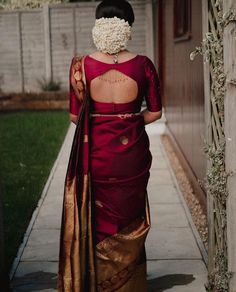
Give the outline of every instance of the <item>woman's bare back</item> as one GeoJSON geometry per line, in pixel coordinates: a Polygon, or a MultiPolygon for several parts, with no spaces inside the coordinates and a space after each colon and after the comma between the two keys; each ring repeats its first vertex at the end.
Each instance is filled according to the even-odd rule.
{"type": "MultiPolygon", "coordinates": [[[[136,99],[138,92],[138,86],[136,81],[125,74],[119,70],[119,65],[114,69],[112,65],[114,64],[113,57],[99,52],[92,53],[88,56],[96,61],[95,62],[101,63],[101,65],[107,64],[107,70],[102,74],[98,76],[91,81],[90,88],[90,94],[92,99],[98,102],[117,103],[125,103],[130,102],[136,99]]],[[[124,51],[118,54],[118,64],[124,63],[128,62],[137,56],[137,55],[128,51],[124,51]]]]}

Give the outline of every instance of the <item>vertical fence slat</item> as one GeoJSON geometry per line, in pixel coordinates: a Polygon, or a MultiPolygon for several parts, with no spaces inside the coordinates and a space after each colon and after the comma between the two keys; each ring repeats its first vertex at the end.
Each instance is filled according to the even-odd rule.
{"type": "Polygon", "coordinates": [[[229,291],[228,288],[230,274],[227,265],[228,261],[227,240],[227,216],[228,210],[226,205],[227,197],[227,189],[226,184],[227,178],[225,168],[225,149],[224,144],[225,140],[224,117],[228,115],[223,114],[225,97],[224,90],[219,90],[219,86],[224,87],[224,82],[219,78],[226,72],[222,66],[224,63],[223,51],[225,51],[225,46],[222,46],[224,25],[218,21],[222,19],[222,3],[227,1],[208,0],[203,2],[207,2],[208,20],[208,30],[214,38],[207,44],[210,49],[209,74],[210,79],[209,86],[210,93],[209,97],[210,106],[209,117],[211,120],[211,129],[212,135],[209,143],[211,147],[208,151],[209,166],[207,180],[209,201],[209,212],[209,249],[208,278],[207,291],[229,291]]]}
{"type": "Polygon", "coordinates": [[[152,1],[150,0],[146,2],[146,8],[145,6],[146,16],[146,51],[147,53],[154,62],[154,43],[153,26],[153,16],[152,1]]]}
{"type": "Polygon", "coordinates": [[[51,49],[51,45],[50,18],[50,9],[48,4],[45,4],[43,7],[43,13],[44,31],[44,35],[45,53],[45,77],[47,81],[50,81],[52,78],[52,62],[51,49]]]}
{"type": "Polygon", "coordinates": [[[22,37],[22,30],[21,19],[22,15],[20,11],[17,13],[18,29],[18,34],[19,46],[18,51],[19,59],[20,77],[21,87],[21,91],[24,92],[24,87],[25,89],[24,82],[24,71],[23,54],[22,37]]]}
{"type": "Polygon", "coordinates": [[[73,10],[73,28],[74,44],[74,55],[76,55],[77,51],[77,42],[76,27],[76,12],[74,8],[73,10]]]}
{"type": "MultiPolygon", "coordinates": [[[[210,67],[209,63],[204,63],[204,95],[205,99],[204,103],[205,113],[205,136],[208,143],[211,143],[212,139],[211,118],[211,113],[210,90],[210,67]]],[[[213,249],[215,244],[214,229],[214,202],[212,197],[207,193],[207,207],[208,229],[208,270],[211,270],[213,266],[213,253],[211,252],[213,249]]],[[[203,38],[204,38],[209,29],[208,20],[208,1],[202,0],[202,20],[203,34],[203,38]]],[[[208,170],[210,166],[209,160],[207,160],[207,164],[206,169],[208,170]]]]}
{"type": "MultiPolygon", "coordinates": [[[[226,75],[227,85],[226,83],[225,106],[225,134],[227,138],[226,141],[226,172],[232,172],[232,176],[229,177],[227,183],[228,190],[227,207],[227,237],[228,259],[228,268],[233,274],[229,284],[229,292],[236,292],[236,150],[236,117],[235,113],[236,105],[236,86],[231,81],[236,80],[236,31],[236,22],[232,21],[226,26],[224,33],[224,64],[226,75]]],[[[230,11],[236,12],[236,0],[229,0],[227,1],[223,1],[223,12],[226,13],[230,11]]]]}

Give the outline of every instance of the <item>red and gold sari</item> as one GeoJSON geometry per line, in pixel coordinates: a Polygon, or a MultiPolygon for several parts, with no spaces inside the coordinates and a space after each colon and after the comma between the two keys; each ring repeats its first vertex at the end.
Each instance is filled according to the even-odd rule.
{"type": "MultiPolygon", "coordinates": [[[[83,86],[79,71],[81,67],[81,58],[74,58],[71,63],[70,76],[70,112],[78,115],[78,121],[75,132],[65,182],[65,186],[61,230],[58,281],[58,291],[94,292],[98,291],[109,292],[113,291],[124,292],[147,292],[145,240],[150,228],[150,216],[148,198],[146,189],[148,181],[152,157],[149,148],[149,141],[145,130],[144,117],[137,112],[141,105],[141,99],[126,104],[116,105],[115,110],[116,115],[112,115],[108,104],[92,101],[87,90],[83,97],[83,103],[78,102],[78,97],[81,97],[83,86]]],[[[149,89],[147,103],[150,110],[159,111],[161,107],[157,75],[152,63],[140,56],[137,61],[146,63],[146,76],[151,82],[155,82],[154,87],[145,83],[144,87],[149,89]]],[[[93,60],[87,58],[87,65],[93,60]]],[[[88,73],[88,81],[90,77],[88,73]]]]}

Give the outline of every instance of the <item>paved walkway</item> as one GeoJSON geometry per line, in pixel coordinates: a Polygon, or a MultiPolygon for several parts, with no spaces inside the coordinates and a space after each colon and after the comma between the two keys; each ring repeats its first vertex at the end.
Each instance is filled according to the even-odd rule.
{"type": "MultiPolygon", "coordinates": [[[[204,284],[207,278],[207,271],[202,258],[203,251],[201,247],[201,242],[197,233],[192,224],[191,218],[177,184],[164,149],[160,140],[160,135],[164,130],[164,123],[161,121],[145,126],[150,138],[153,162],[148,190],[151,213],[151,222],[152,226],[147,239],[146,246],[148,261],[148,270],[149,292],[173,291],[174,292],[201,292],[205,291],[204,284]]],[[[71,143],[75,126],[71,124],[64,143],[47,182],[37,208],[34,213],[32,219],[25,236],[23,244],[20,248],[12,269],[14,291],[55,291],[57,266],[58,262],[59,240],[62,206],[64,181],[71,143]]]]}

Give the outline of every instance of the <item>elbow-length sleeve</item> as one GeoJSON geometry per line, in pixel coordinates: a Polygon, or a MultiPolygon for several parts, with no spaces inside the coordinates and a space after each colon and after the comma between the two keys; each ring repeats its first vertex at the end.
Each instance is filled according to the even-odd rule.
{"type": "Polygon", "coordinates": [[[145,67],[146,83],[146,87],[145,98],[147,106],[148,111],[153,112],[157,112],[161,110],[162,110],[162,104],[160,86],[160,82],[159,77],[154,64],[153,63],[147,56],[146,58],[145,67]]]}
{"type": "Polygon", "coordinates": [[[73,81],[74,83],[73,76],[73,66],[75,58],[73,58],[71,62],[69,73],[69,112],[74,115],[78,115],[81,104],[81,103],[78,98],[73,87],[73,81]]]}

